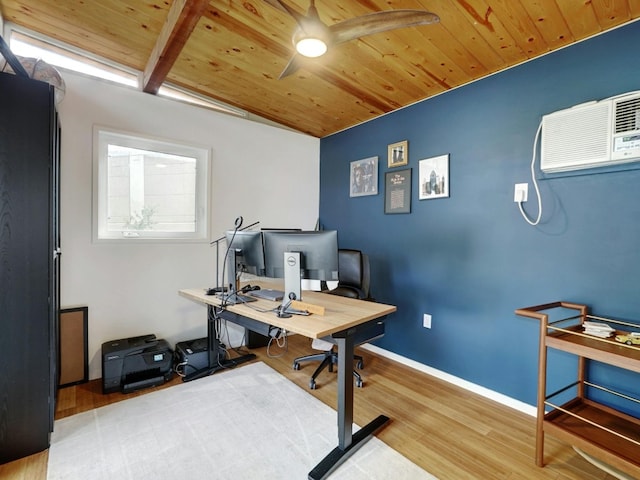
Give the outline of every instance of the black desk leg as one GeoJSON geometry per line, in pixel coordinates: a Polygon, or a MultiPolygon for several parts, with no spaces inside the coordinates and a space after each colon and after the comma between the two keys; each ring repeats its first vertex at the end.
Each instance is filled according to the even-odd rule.
{"type": "Polygon", "coordinates": [[[219,333],[216,327],[217,316],[215,311],[215,307],[208,305],[208,326],[207,330],[208,346],[208,366],[187,375],[182,378],[183,382],[194,380],[210,375],[220,370],[234,367],[242,363],[252,360],[256,358],[256,354],[248,354],[232,359],[220,360],[220,354],[219,333]]]}
{"type": "Polygon", "coordinates": [[[353,409],[354,391],[354,384],[352,374],[353,364],[354,348],[353,341],[347,333],[346,338],[340,338],[336,339],[338,348],[338,396],[337,400],[338,414],[338,447],[343,450],[350,446],[352,442],[353,409]]]}
{"type": "Polygon", "coordinates": [[[344,338],[335,338],[338,348],[338,446],[327,455],[308,475],[309,480],[320,480],[324,479],[361,447],[378,430],[389,421],[388,417],[381,415],[355,433],[352,434],[354,389],[353,371],[354,342],[353,338],[348,331],[344,338]]]}

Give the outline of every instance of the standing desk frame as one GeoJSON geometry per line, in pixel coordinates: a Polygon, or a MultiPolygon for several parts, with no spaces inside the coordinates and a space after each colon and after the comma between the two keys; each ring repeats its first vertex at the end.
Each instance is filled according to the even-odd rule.
{"type": "MultiPolygon", "coordinates": [[[[218,313],[222,318],[252,330],[279,328],[311,338],[321,338],[335,343],[338,348],[338,388],[337,397],[338,445],[309,473],[308,478],[312,480],[320,480],[325,478],[356,451],[379,429],[390,420],[387,416],[381,414],[354,434],[352,430],[353,414],[354,383],[351,368],[355,346],[384,334],[384,325],[383,318],[397,310],[395,306],[324,294],[319,292],[304,291],[302,301],[324,307],[325,315],[293,316],[289,318],[279,318],[273,311],[261,311],[272,309],[276,304],[267,300],[260,300],[246,304],[228,305],[218,313]]],[[[208,306],[208,317],[214,308],[220,307],[220,298],[206,295],[204,289],[184,289],[179,291],[179,295],[208,306]]],[[[264,288],[275,288],[272,284],[264,288]]]]}

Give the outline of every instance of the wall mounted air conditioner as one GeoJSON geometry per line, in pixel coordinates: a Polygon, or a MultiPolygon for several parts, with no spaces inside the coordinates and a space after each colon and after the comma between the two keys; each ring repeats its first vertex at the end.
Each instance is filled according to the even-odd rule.
{"type": "Polygon", "coordinates": [[[601,100],[579,105],[543,116],[542,123],[541,156],[541,168],[543,172],[558,172],[612,165],[640,160],[640,92],[633,92],[601,100]]]}

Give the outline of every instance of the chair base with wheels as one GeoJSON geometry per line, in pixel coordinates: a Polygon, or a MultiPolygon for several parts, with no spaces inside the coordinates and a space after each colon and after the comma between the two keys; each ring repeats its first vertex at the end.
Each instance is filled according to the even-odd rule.
{"type": "MultiPolygon", "coordinates": [[[[321,361],[321,362],[312,375],[309,382],[309,388],[313,390],[316,388],[316,379],[321,372],[326,368],[331,372],[333,372],[333,365],[337,365],[338,361],[338,353],[334,350],[332,345],[330,350],[318,354],[314,354],[296,358],[293,363],[293,370],[300,370],[300,362],[311,361],[321,361]]],[[[353,373],[357,387],[360,388],[363,386],[363,381],[361,376],[358,372],[354,370],[353,373]]],[[[362,369],[364,365],[362,356],[354,355],[354,361],[356,361],[356,368],[362,369]]]]}
{"type": "MultiPolygon", "coordinates": [[[[369,286],[370,279],[369,260],[367,255],[358,250],[346,249],[339,249],[338,254],[338,283],[335,289],[328,290],[325,281],[321,290],[329,294],[363,300],[374,300],[370,297],[369,286]]],[[[328,367],[329,371],[333,371],[333,366],[338,364],[338,355],[334,348],[334,344],[326,340],[314,339],[311,348],[324,352],[296,358],[293,363],[294,370],[300,370],[300,362],[307,361],[322,361],[312,376],[309,383],[311,389],[316,389],[316,378],[323,369],[328,367]]],[[[353,374],[357,385],[360,389],[363,385],[363,380],[359,373],[354,370],[353,374]]],[[[361,356],[353,355],[358,369],[363,369],[363,360],[361,356]]]]}

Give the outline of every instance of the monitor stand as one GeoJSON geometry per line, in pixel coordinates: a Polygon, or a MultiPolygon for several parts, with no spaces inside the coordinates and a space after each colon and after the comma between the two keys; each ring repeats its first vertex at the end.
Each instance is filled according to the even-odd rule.
{"type": "Polygon", "coordinates": [[[292,300],[302,300],[301,289],[301,266],[302,254],[299,252],[284,252],[284,293],[282,301],[283,305],[292,300]]]}
{"type": "Polygon", "coordinates": [[[249,296],[243,295],[238,292],[238,281],[239,277],[238,273],[236,249],[230,249],[228,253],[228,263],[227,263],[229,287],[221,292],[219,296],[223,305],[233,305],[257,301],[257,299],[249,296]]]}

